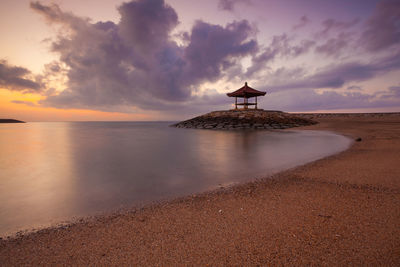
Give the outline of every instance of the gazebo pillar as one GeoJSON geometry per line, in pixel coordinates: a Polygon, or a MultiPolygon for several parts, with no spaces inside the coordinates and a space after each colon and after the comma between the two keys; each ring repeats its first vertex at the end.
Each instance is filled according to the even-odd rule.
{"type": "Polygon", "coordinates": [[[237,109],[237,97],[235,97],[235,109],[237,109]]]}
{"type": "Polygon", "coordinates": [[[257,109],[257,95],[255,98],[255,109],[257,109]]]}

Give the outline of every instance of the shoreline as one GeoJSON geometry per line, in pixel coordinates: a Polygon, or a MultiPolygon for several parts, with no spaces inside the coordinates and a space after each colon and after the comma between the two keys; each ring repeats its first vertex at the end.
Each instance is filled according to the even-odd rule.
{"type": "Polygon", "coordinates": [[[288,129],[274,129],[279,131],[304,132],[319,132],[337,135],[347,138],[349,143],[347,147],[344,150],[328,155],[299,164],[295,166],[276,171],[272,171],[265,175],[249,176],[245,181],[234,181],[221,184],[216,184],[211,188],[201,191],[194,192],[189,194],[166,197],[156,200],[137,202],[139,203],[125,205],[115,209],[110,209],[91,214],[74,216],[61,220],[54,220],[48,223],[35,225],[26,228],[22,228],[0,234],[0,240],[11,240],[20,238],[24,236],[37,234],[38,233],[47,233],[68,228],[81,223],[94,223],[99,220],[101,221],[108,218],[122,215],[126,213],[133,213],[155,207],[170,203],[181,202],[194,197],[198,197],[204,195],[215,194],[232,191],[246,184],[265,180],[276,179],[280,179],[275,177],[282,173],[287,172],[316,161],[342,153],[347,150],[353,145],[354,141],[353,136],[345,136],[339,133],[327,130],[321,131],[317,130],[294,128],[288,129]]]}
{"type": "Polygon", "coordinates": [[[308,130],[327,130],[355,138],[362,138],[361,142],[355,142],[346,151],[262,179],[217,190],[179,198],[146,206],[142,209],[129,211],[98,217],[59,228],[51,228],[5,240],[0,240],[0,261],[5,265],[36,264],[61,264],[84,265],[91,263],[110,265],[133,263],[141,265],[240,265],[293,264],[297,265],[318,264],[334,265],[365,264],[399,265],[400,260],[400,178],[398,165],[400,142],[400,116],[392,115],[388,116],[356,118],[337,116],[317,118],[320,123],[316,125],[296,128],[308,130]]]}

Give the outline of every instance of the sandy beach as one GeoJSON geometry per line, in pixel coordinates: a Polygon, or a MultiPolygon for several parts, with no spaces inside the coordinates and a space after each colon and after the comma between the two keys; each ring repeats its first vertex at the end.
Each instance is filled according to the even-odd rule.
{"type": "Polygon", "coordinates": [[[357,141],[347,151],[267,178],[244,184],[152,205],[139,210],[133,210],[113,215],[86,219],[67,226],[52,228],[7,239],[0,240],[0,266],[39,265],[86,265],[181,266],[268,266],[272,265],[377,266],[400,266],[400,113],[394,114],[316,115],[304,115],[316,120],[320,124],[299,128],[307,130],[327,130],[343,134],[357,141]]]}

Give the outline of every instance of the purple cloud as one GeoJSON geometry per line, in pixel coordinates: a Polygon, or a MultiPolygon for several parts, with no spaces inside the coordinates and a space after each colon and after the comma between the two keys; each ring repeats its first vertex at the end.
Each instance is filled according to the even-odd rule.
{"type": "Polygon", "coordinates": [[[245,76],[250,77],[258,72],[263,70],[267,68],[267,64],[271,62],[276,58],[280,56],[294,58],[306,53],[315,45],[315,41],[309,40],[302,40],[297,44],[292,44],[293,41],[286,34],[282,34],[273,37],[270,45],[266,47],[258,54],[252,55],[252,65],[246,70],[245,76]]]}
{"type": "Polygon", "coordinates": [[[310,40],[305,39],[300,41],[300,44],[292,46],[291,49],[291,55],[295,57],[299,56],[306,53],[310,51],[310,49],[314,46],[316,42],[311,40],[310,40]]]}
{"type": "Polygon", "coordinates": [[[335,38],[330,38],[324,43],[320,45],[315,47],[315,52],[320,53],[330,56],[338,56],[349,44],[351,40],[351,34],[349,33],[342,32],[335,38]]]}
{"type": "Polygon", "coordinates": [[[293,26],[293,30],[297,30],[304,27],[310,23],[312,21],[305,15],[303,15],[300,19],[298,23],[297,24],[293,26]]]}
{"type": "Polygon", "coordinates": [[[177,13],[162,0],[140,0],[122,4],[118,9],[121,15],[120,23],[106,22],[91,23],[87,20],[61,11],[57,5],[45,6],[37,2],[30,4],[32,8],[41,14],[51,23],[60,24],[70,29],[70,35],[60,35],[52,44],[52,51],[60,55],[60,62],[67,66],[67,89],[56,95],[49,96],[42,104],[67,108],[75,107],[108,110],[120,106],[135,106],[144,109],[163,110],[174,109],[193,99],[192,93],[197,90],[198,85],[206,81],[213,81],[221,77],[222,72],[232,67],[238,58],[255,53],[258,49],[257,41],[251,39],[254,30],[247,21],[234,22],[225,26],[213,25],[200,21],[196,22],[190,33],[186,34],[186,45],[179,45],[171,39],[172,31],[178,23],[177,13]]]}
{"type": "Polygon", "coordinates": [[[348,29],[358,24],[359,20],[360,19],[354,19],[350,21],[340,21],[333,19],[327,19],[322,22],[323,28],[323,30],[317,33],[316,36],[319,37],[325,37],[329,35],[330,33],[335,32],[340,32],[348,29]]]}
{"type": "Polygon", "coordinates": [[[39,92],[42,86],[41,85],[38,78],[32,78],[31,72],[27,69],[22,67],[14,66],[9,65],[6,60],[0,60],[0,87],[2,87],[11,90],[26,92],[39,92]]]}
{"type": "Polygon", "coordinates": [[[218,6],[221,10],[232,11],[235,9],[236,5],[241,3],[244,4],[251,4],[251,0],[219,0],[218,6]]]}
{"type": "Polygon", "coordinates": [[[118,27],[119,35],[131,48],[134,47],[137,52],[150,54],[158,50],[163,50],[162,46],[168,41],[170,31],[178,24],[178,16],[173,8],[165,4],[163,0],[151,0],[145,1],[133,1],[122,4],[118,9],[121,16],[121,19],[117,27],[118,27]]]}
{"type": "Polygon", "coordinates": [[[362,35],[360,40],[360,44],[366,46],[368,50],[375,51],[382,50],[389,47],[400,44],[400,1],[383,1],[378,3],[377,7],[374,13],[371,17],[366,23],[366,29],[362,35]]]}
{"type": "Polygon", "coordinates": [[[200,21],[192,28],[191,41],[185,50],[185,58],[189,64],[189,75],[195,79],[203,79],[207,76],[210,81],[220,76],[221,69],[228,68],[233,65],[234,61],[231,61],[232,57],[235,58],[256,52],[258,47],[257,42],[254,40],[245,41],[253,30],[247,21],[236,22],[229,24],[224,28],[218,25],[212,25],[200,21]]]}
{"type": "MultiPolygon", "coordinates": [[[[382,98],[396,98],[400,100],[400,90],[400,86],[392,86],[388,88],[388,92],[384,92],[381,97],[382,98]]],[[[398,102],[398,106],[400,106],[400,101],[398,102]]]]}
{"type": "MultiPolygon", "coordinates": [[[[399,93],[398,87],[394,86],[378,95],[363,94],[362,89],[353,85],[384,73],[400,69],[399,36],[399,7],[397,3],[385,1],[378,4],[375,12],[365,24],[360,24],[358,19],[343,21],[328,19],[323,21],[321,31],[314,35],[315,40],[296,38],[297,32],[284,33],[274,36],[268,46],[260,46],[256,40],[256,29],[246,20],[232,22],[224,26],[196,21],[190,31],[175,33],[179,20],[174,9],[162,0],[135,0],[123,4],[119,7],[120,21],[116,23],[109,21],[94,22],[62,10],[56,4],[46,5],[36,2],[31,3],[31,8],[42,15],[50,24],[61,25],[63,30],[51,43],[51,50],[59,56],[59,60],[46,66],[42,76],[34,76],[25,68],[10,66],[4,61],[0,62],[0,86],[14,90],[39,92],[48,97],[39,104],[65,108],[84,108],[108,111],[132,112],[135,108],[164,111],[174,115],[179,110],[187,112],[206,111],[216,105],[229,105],[230,101],[225,95],[216,93],[211,88],[203,95],[198,95],[198,88],[206,82],[213,82],[223,78],[232,81],[256,78],[269,83],[269,88],[255,87],[273,93],[268,97],[279,103],[278,109],[294,110],[365,107],[369,102],[373,106],[380,103],[384,106],[393,104],[399,93]],[[339,62],[317,69],[311,74],[300,58],[292,63],[302,67],[271,69],[271,63],[279,63],[278,58],[287,61],[311,52],[333,57],[346,58],[347,62],[339,62]],[[45,84],[63,75],[67,76],[66,89],[60,93],[45,84]],[[349,88],[344,94],[332,90],[319,94],[313,90],[323,88],[349,88]],[[251,59],[251,65],[244,70],[240,60],[248,55],[251,59]],[[387,51],[374,54],[374,58],[364,55],[363,61],[357,59],[367,51],[387,51]],[[352,55],[347,53],[356,46],[366,49],[352,50],[352,55]],[[263,70],[270,72],[266,77],[263,70]],[[360,39],[360,43],[353,42],[360,39]]],[[[251,0],[219,0],[219,9],[233,11],[238,6],[251,0]]],[[[310,19],[304,14],[293,27],[294,31],[310,25],[310,19]]],[[[17,101],[13,103],[29,104],[17,101]]]]}
{"type": "Polygon", "coordinates": [[[268,109],[277,109],[289,111],[306,111],[325,110],[346,109],[369,108],[399,108],[400,96],[399,91],[385,91],[385,95],[373,94],[368,94],[360,92],[350,92],[340,93],[333,91],[325,91],[321,93],[318,93],[313,90],[303,89],[302,90],[292,91],[272,92],[268,97],[263,100],[263,106],[268,109]]]}
{"type": "Polygon", "coordinates": [[[400,53],[397,54],[380,58],[368,63],[352,62],[335,65],[331,65],[317,70],[315,74],[308,76],[298,76],[288,75],[287,73],[283,74],[276,73],[276,76],[283,76],[283,81],[270,86],[274,91],[281,90],[304,89],[333,88],[340,88],[346,84],[346,83],[362,81],[370,79],[380,74],[400,69],[400,53]],[[294,77],[294,79],[287,78],[289,77],[294,77]]]}
{"type": "Polygon", "coordinates": [[[347,90],[351,90],[362,91],[363,90],[362,87],[354,85],[350,86],[349,87],[348,85],[347,90]]]}

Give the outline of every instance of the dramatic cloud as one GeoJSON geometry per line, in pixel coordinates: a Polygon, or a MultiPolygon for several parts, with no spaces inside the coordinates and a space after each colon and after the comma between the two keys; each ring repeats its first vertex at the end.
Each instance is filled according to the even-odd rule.
{"type": "Polygon", "coordinates": [[[371,51],[376,51],[380,50],[396,45],[400,44],[400,1],[383,1],[378,4],[374,14],[367,22],[367,28],[363,34],[361,40],[361,44],[366,46],[371,51]]]}
{"type": "Polygon", "coordinates": [[[250,4],[251,2],[251,0],[219,0],[218,7],[223,10],[229,11],[233,11],[234,10],[236,5],[241,3],[244,4],[250,4]]]}
{"type": "Polygon", "coordinates": [[[191,38],[191,42],[185,50],[185,57],[190,64],[189,67],[189,75],[193,77],[192,80],[201,79],[206,76],[209,80],[217,78],[220,74],[221,68],[228,68],[233,65],[234,61],[230,60],[233,57],[243,56],[256,51],[257,49],[257,43],[253,40],[247,42],[243,42],[252,30],[252,29],[246,21],[230,23],[226,28],[216,25],[212,25],[202,22],[197,22],[192,31],[191,38]]]}
{"type": "Polygon", "coordinates": [[[308,52],[309,52],[310,48],[314,46],[315,45],[315,41],[305,39],[305,40],[300,41],[300,44],[292,46],[291,48],[291,52],[290,54],[295,57],[299,56],[308,52]]]}
{"type": "Polygon", "coordinates": [[[5,88],[11,90],[26,92],[37,92],[41,90],[41,85],[39,81],[38,83],[38,78],[32,78],[31,72],[27,69],[22,67],[14,66],[9,65],[6,60],[0,60],[0,87],[5,88]]]}
{"type": "Polygon", "coordinates": [[[366,108],[383,108],[387,107],[389,108],[398,107],[400,100],[400,96],[399,91],[391,91],[387,92],[383,95],[375,94],[370,94],[359,92],[352,92],[340,93],[333,91],[325,91],[321,93],[318,93],[313,90],[301,89],[303,90],[277,92],[271,93],[268,98],[266,98],[263,104],[268,109],[279,109],[289,111],[305,111],[328,110],[343,109],[366,108]]]}
{"type": "Polygon", "coordinates": [[[151,0],[143,1],[133,1],[123,4],[118,8],[121,18],[118,28],[120,37],[132,48],[139,53],[143,53],[150,55],[154,52],[162,50],[168,41],[170,31],[178,24],[178,17],[175,11],[161,0],[151,0]]]}
{"type": "Polygon", "coordinates": [[[360,19],[355,19],[351,21],[338,21],[334,19],[327,19],[322,22],[324,28],[323,29],[323,30],[317,33],[317,37],[325,37],[329,35],[330,33],[335,32],[340,32],[346,30],[347,30],[357,24],[358,24],[359,20],[360,19]]]}
{"type": "Polygon", "coordinates": [[[293,30],[297,30],[304,27],[310,23],[310,19],[306,16],[305,15],[301,17],[298,24],[297,24],[293,26],[293,30]]]}
{"type": "MultiPolygon", "coordinates": [[[[312,25],[309,16],[298,13],[289,20],[293,27],[287,32],[275,32],[285,28],[274,25],[272,20],[264,23],[258,16],[248,16],[252,21],[242,20],[220,25],[197,20],[189,31],[176,31],[179,21],[177,12],[163,0],[134,0],[122,4],[118,9],[120,16],[119,22],[103,21],[95,22],[64,11],[56,4],[45,5],[38,2],[31,3],[31,8],[43,16],[49,24],[58,28],[58,35],[50,41],[51,51],[58,55],[58,60],[45,65],[42,75],[34,75],[23,67],[10,66],[6,61],[0,61],[0,86],[6,89],[40,93],[44,99],[38,104],[63,108],[81,108],[108,111],[133,112],[146,110],[171,114],[199,112],[229,104],[231,100],[221,93],[234,83],[245,80],[255,84],[255,88],[271,93],[265,98],[267,104],[283,110],[306,110],[385,106],[399,104],[399,84],[376,93],[366,93],[367,89],[357,86],[382,74],[400,70],[400,5],[394,1],[382,1],[374,9],[370,6],[367,13],[362,10],[358,13],[359,18],[341,20],[333,14],[331,19],[322,20],[322,24],[312,25]],[[264,26],[274,30],[275,35],[269,36],[264,26]],[[269,41],[260,45],[256,38],[269,41]],[[209,84],[220,84],[218,91],[209,84]],[[320,27],[313,34],[308,31],[320,27]]],[[[217,5],[220,10],[234,12],[240,7],[250,3],[256,8],[259,3],[249,0],[220,0],[217,5]]],[[[13,101],[18,104],[37,105],[24,101],[13,101]]],[[[227,12],[219,12],[223,16],[232,17],[227,12]]],[[[246,8],[246,12],[251,12],[250,8],[246,8]]]]}
{"type": "Polygon", "coordinates": [[[315,50],[316,52],[324,54],[330,56],[337,56],[341,53],[344,48],[348,47],[349,44],[351,40],[351,35],[352,34],[343,32],[339,34],[338,35],[338,36],[334,38],[330,38],[324,43],[316,47],[315,50]]]}
{"type": "Polygon", "coordinates": [[[398,99],[399,100],[398,104],[400,104],[400,86],[392,86],[387,89],[389,89],[388,92],[384,92],[381,97],[382,98],[387,98],[392,99],[393,97],[398,99]]]}
{"type": "MultiPolygon", "coordinates": [[[[283,76],[276,73],[276,76],[282,76],[285,78],[281,82],[271,86],[274,91],[279,90],[305,89],[309,88],[313,89],[324,88],[340,88],[350,82],[357,82],[370,79],[380,74],[400,69],[400,53],[388,57],[384,57],[369,63],[352,62],[335,65],[327,66],[321,69],[319,69],[312,75],[302,76],[285,73],[283,76]],[[291,79],[284,77],[294,77],[291,79]]],[[[302,73],[301,71],[297,70],[297,73],[302,73]]]]}
{"type": "Polygon", "coordinates": [[[251,39],[254,30],[247,21],[236,21],[225,26],[213,25],[200,21],[196,22],[190,33],[184,34],[187,38],[187,46],[179,45],[171,39],[171,32],[178,23],[178,17],[175,11],[162,0],[140,0],[122,4],[119,8],[121,18],[119,23],[105,22],[91,23],[86,19],[62,12],[57,5],[46,6],[36,2],[31,4],[32,8],[43,15],[49,22],[58,24],[67,29],[68,35],[60,35],[52,45],[52,50],[60,55],[60,62],[66,66],[68,81],[66,85],[67,89],[58,94],[48,97],[43,104],[59,107],[80,107],[106,110],[113,106],[135,106],[145,109],[162,110],[175,108],[179,105],[185,105],[184,101],[191,101],[198,85],[206,81],[213,81],[219,78],[223,72],[234,66],[237,60],[244,56],[255,53],[258,49],[257,41],[251,39]]]}
{"type": "Polygon", "coordinates": [[[319,41],[315,48],[315,52],[330,57],[337,57],[341,55],[347,55],[344,52],[345,49],[350,47],[355,37],[354,38],[355,32],[351,29],[359,23],[359,19],[354,19],[350,21],[340,21],[333,19],[327,19],[322,22],[323,29],[315,34],[315,39],[319,40],[319,41]]]}
{"type": "Polygon", "coordinates": [[[315,45],[315,42],[311,40],[303,40],[296,44],[292,44],[293,41],[286,34],[282,34],[273,37],[270,45],[264,48],[259,54],[253,55],[252,60],[252,64],[247,70],[245,74],[248,77],[250,77],[256,73],[265,69],[268,63],[272,62],[278,56],[294,58],[306,53],[315,45]]]}

